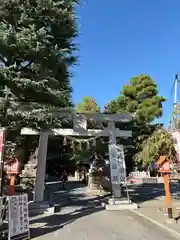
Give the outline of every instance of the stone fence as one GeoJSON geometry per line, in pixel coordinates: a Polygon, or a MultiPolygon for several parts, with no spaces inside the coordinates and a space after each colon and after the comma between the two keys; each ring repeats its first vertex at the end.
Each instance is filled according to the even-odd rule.
{"type": "Polygon", "coordinates": [[[135,172],[131,172],[128,177],[129,182],[130,181],[133,180],[134,183],[139,184],[155,184],[162,183],[163,181],[161,177],[150,177],[150,176],[149,172],[143,171],[137,171],[135,172]]]}
{"type": "Polygon", "coordinates": [[[129,175],[129,177],[141,178],[145,178],[150,177],[150,176],[149,172],[145,171],[133,171],[135,172],[131,172],[129,175]]]}

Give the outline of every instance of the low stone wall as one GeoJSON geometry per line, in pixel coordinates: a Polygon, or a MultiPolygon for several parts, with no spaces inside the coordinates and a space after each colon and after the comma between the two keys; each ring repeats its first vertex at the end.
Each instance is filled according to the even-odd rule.
{"type": "MultiPolygon", "coordinates": [[[[160,177],[149,177],[145,178],[133,178],[134,182],[133,180],[133,184],[139,184],[137,185],[146,184],[156,184],[163,183],[163,179],[160,177]]],[[[109,189],[107,190],[111,191],[111,185],[110,178],[108,177],[103,177],[103,181],[102,184],[104,189],[109,189]]]]}
{"type": "Polygon", "coordinates": [[[130,177],[141,178],[149,178],[150,176],[148,171],[133,171],[135,172],[130,172],[129,175],[130,177]]]}
{"type": "Polygon", "coordinates": [[[158,179],[156,178],[150,177],[148,178],[142,178],[142,184],[157,184],[158,183],[158,179]]]}
{"type": "Polygon", "coordinates": [[[138,181],[139,179],[138,183],[141,184],[156,184],[163,183],[163,179],[160,177],[149,177],[145,178],[141,178],[141,180],[139,177],[138,181]]]}

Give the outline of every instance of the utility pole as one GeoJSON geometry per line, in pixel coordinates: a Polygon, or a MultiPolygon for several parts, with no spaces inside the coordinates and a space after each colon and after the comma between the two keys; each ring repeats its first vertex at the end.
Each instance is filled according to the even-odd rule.
{"type": "Polygon", "coordinates": [[[177,72],[175,76],[174,89],[174,102],[173,106],[174,104],[173,109],[173,114],[174,126],[176,129],[177,125],[177,96],[178,82],[179,82],[178,78],[178,74],[177,72]]]}
{"type": "Polygon", "coordinates": [[[178,104],[177,103],[177,96],[178,82],[178,74],[177,72],[175,76],[174,89],[174,105],[178,104]]]}

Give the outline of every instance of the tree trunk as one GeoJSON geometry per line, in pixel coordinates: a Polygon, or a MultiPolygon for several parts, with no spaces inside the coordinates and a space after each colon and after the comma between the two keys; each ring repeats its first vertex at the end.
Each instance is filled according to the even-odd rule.
{"type": "Polygon", "coordinates": [[[88,181],[88,189],[91,190],[98,190],[100,186],[100,181],[98,176],[95,176],[91,174],[89,174],[88,181]]]}
{"type": "Polygon", "coordinates": [[[32,189],[34,188],[36,173],[37,160],[38,144],[38,139],[30,136],[24,136],[22,139],[21,143],[20,143],[15,152],[15,153],[21,164],[22,173],[20,174],[21,180],[21,184],[23,188],[28,189],[32,189]]]}
{"type": "Polygon", "coordinates": [[[37,155],[38,140],[39,136],[38,138],[33,136],[23,136],[20,142],[15,151],[15,154],[16,156],[19,160],[22,165],[22,167],[30,161],[32,161],[32,157],[34,160],[34,156],[37,155]]]}
{"type": "Polygon", "coordinates": [[[98,169],[92,166],[94,165],[92,164],[89,171],[88,180],[88,184],[87,188],[88,192],[95,192],[99,191],[100,187],[100,179],[98,173],[98,169]]]}

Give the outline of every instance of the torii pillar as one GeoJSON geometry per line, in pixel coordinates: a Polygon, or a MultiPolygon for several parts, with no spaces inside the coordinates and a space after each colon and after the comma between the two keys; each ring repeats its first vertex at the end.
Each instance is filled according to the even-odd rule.
{"type": "Polygon", "coordinates": [[[39,142],[39,146],[37,160],[38,158],[37,165],[36,176],[34,192],[34,197],[33,201],[36,202],[42,202],[44,198],[44,193],[45,185],[44,180],[45,182],[46,168],[47,151],[48,143],[48,137],[49,135],[47,131],[43,132],[44,131],[40,132],[39,142]]]}

